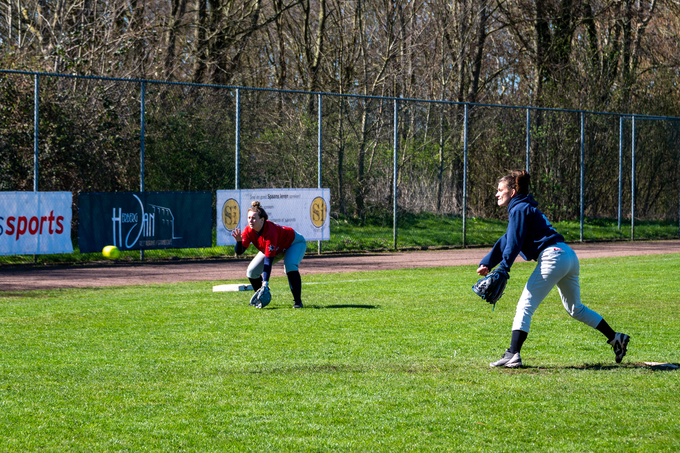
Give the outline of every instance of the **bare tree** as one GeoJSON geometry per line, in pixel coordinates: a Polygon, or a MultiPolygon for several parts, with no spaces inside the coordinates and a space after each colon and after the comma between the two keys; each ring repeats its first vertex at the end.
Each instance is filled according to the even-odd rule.
{"type": "Polygon", "coordinates": [[[300,0],[291,0],[285,3],[279,3],[277,8],[264,10],[260,0],[237,1],[233,0],[209,0],[205,2],[197,0],[194,43],[194,53],[196,60],[193,81],[220,84],[228,84],[243,71],[242,62],[246,54],[253,49],[251,41],[255,39],[256,33],[263,30],[271,24],[276,22],[277,18],[287,10],[298,4],[300,0]]]}
{"type": "Polygon", "coordinates": [[[163,73],[165,79],[169,80],[177,68],[176,55],[177,41],[181,32],[180,28],[184,22],[184,17],[186,13],[187,0],[170,0],[171,10],[167,20],[165,35],[165,53],[163,73]]]}

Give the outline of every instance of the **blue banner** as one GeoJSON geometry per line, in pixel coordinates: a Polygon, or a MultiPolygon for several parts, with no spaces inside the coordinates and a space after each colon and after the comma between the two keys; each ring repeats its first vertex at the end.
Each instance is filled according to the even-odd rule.
{"type": "Polygon", "coordinates": [[[143,250],[177,248],[203,248],[212,246],[212,192],[113,192],[111,193],[81,193],[78,198],[78,242],[81,253],[100,252],[106,245],[113,245],[122,250],[143,250]]]}

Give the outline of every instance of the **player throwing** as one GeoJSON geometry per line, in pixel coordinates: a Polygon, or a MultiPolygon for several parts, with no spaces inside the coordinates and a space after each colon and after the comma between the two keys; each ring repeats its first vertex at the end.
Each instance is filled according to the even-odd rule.
{"type": "Polygon", "coordinates": [[[282,259],[284,260],[284,268],[294,300],[293,308],[303,308],[301,297],[301,279],[298,267],[304,256],[306,249],[306,241],[304,237],[291,228],[268,221],[268,216],[259,201],[254,201],[248,211],[248,224],[243,231],[237,228],[232,231],[232,237],[236,240],[235,253],[241,256],[251,243],[260,251],[250,263],[247,270],[247,275],[255,292],[263,286],[268,286],[271,273],[272,265],[282,259]]]}
{"type": "Polygon", "coordinates": [[[496,196],[498,206],[508,207],[509,221],[506,233],[497,241],[492,249],[480,263],[477,273],[482,276],[486,275],[497,265],[508,273],[518,254],[528,261],[536,260],[537,264],[526,285],[518,302],[512,328],[511,345],[499,360],[490,364],[491,367],[503,367],[514,368],[522,366],[520,351],[529,333],[532,315],[553,287],[557,286],[564,307],[571,317],[596,329],[606,336],[615,353],[615,360],[618,364],[626,354],[629,336],[625,334],[615,332],[601,316],[581,303],[579,279],[579,262],[575,253],[564,241],[564,237],[555,230],[542,212],[537,208],[538,204],[529,192],[530,176],[527,171],[514,171],[499,180],[496,196]]]}

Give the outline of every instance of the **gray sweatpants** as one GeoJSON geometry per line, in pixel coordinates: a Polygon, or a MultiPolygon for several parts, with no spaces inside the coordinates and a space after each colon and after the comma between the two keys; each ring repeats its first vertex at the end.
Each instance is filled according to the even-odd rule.
{"type": "Polygon", "coordinates": [[[565,310],[575,319],[595,328],[603,318],[597,313],[581,303],[579,279],[579,261],[574,251],[566,243],[558,243],[543,250],[539,256],[537,264],[525,287],[518,303],[512,329],[529,332],[531,319],[535,311],[553,287],[557,286],[565,310]]]}

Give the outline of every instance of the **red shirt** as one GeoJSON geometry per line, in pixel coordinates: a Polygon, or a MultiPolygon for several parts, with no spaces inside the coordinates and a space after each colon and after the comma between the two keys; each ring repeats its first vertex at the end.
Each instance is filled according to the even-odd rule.
{"type": "Polygon", "coordinates": [[[263,227],[259,233],[253,230],[249,225],[245,227],[242,233],[242,244],[244,251],[252,243],[260,252],[264,253],[266,257],[272,258],[285,251],[293,242],[295,238],[295,232],[292,228],[281,226],[269,221],[265,221],[263,227]]]}

